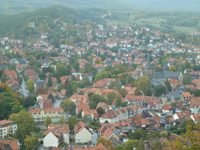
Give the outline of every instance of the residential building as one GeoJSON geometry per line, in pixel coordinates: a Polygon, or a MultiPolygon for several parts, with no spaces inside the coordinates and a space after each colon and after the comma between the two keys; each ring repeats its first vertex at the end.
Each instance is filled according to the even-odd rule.
{"type": "Polygon", "coordinates": [[[17,128],[17,123],[16,125],[14,121],[6,120],[1,120],[0,123],[0,138],[4,138],[8,136],[13,136],[14,135],[17,128]]]}

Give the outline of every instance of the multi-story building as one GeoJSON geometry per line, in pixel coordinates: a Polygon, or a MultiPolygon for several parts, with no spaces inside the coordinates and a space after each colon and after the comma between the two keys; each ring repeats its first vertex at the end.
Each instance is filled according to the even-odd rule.
{"type": "Polygon", "coordinates": [[[1,120],[0,123],[0,138],[3,138],[7,136],[13,136],[14,135],[17,128],[17,123],[16,125],[14,121],[6,120],[1,120]]]}
{"type": "Polygon", "coordinates": [[[53,124],[55,122],[59,122],[60,117],[64,116],[65,117],[64,109],[60,107],[56,107],[58,108],[53,108],[37,109],[30,109],[29,112],[33,116],[35,123],[43,123],[45,121],[45,117],[50,116],[52,120],[53,124]]]}

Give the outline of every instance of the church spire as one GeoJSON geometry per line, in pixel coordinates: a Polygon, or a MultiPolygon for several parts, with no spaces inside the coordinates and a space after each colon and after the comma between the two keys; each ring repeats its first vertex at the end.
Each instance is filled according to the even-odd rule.
{"type": "Polygon", "coordinates": [[[169,71],[169,69],[167,64],[167,62],[168,64],[167,59],[165,59],[165,64],[163,70],[165,71],[169,71]]]}
{"type": "Polygon", "coordinates": [[[147,60],[145,67],[145,70],[152,70],[150,62],[150,55],[148,53],[147,60]]]}

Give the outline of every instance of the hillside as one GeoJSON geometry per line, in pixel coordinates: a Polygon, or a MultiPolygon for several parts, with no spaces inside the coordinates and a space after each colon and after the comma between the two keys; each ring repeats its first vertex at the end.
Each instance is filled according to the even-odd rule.
{"type": "Polygon", "coordinates": [[[7,14],[13,14],[21,12],[34,10],[40,8],[48,7],[53,5],[57,5],[66,6],[66,7],[79,9],[86,8],[95,8],[112,9],[129,10],[133,10],[137,9],[131,5],[124,4],[122,0],[122,2],[118,2],[115,0],[33,0],[1,0],[0,11],[0,13],[7,14]]]}
{"type": "Polygon", "coordinates": [[[31,12],[12,15],[1,15],[0,18],[0,35],[3,36],[8,36],[12,38],[17,38],[26,39],[28,36],[31,40],[34,36],[38,36],[42,33],[48,33],[50,38],[51,37],[57,37],[62,35],[63,37],[71,33],[68,32],[72,32],[71,27],[71,25],[80,24],[86,24],[91,20],[98,23],[98,22],[102,20],[98,14],[103,14],[108,12],[102,9],[87,9],[77,10],[61,6],[51,6],[53,7],[43,8],[31,12]],[[34,22],[36,27],[37,28],[32,28],[29,26],[29,22],[34,22]],[[65,25],[68,29],[69,27],[68,31],[62,31],[60,34],[61,28],[65,25]],[[58,20],[55,24],[54,20],[58,20]]]}
{"type": "Polygon", "coordinates": [[[142,9],[151,10],[160,10],[164,11],[168,10],[173,11],[200,11],[200,1],[198,0],[116,0],[119,2],[123,2],[128,4],[133,5],[137,7],[141,7],[142,9]]]}

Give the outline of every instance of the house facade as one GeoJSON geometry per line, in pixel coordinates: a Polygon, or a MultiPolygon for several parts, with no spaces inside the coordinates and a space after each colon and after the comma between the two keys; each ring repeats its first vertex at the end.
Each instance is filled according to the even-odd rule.
{"type": "Polygon", "coordinates": [[[1,120],[0,123],[0,138],[5,138],[7,136],[13,136],[14,135],[17,128],[17,123],[16,125],[14,121],[6,120],[1,120]]]}

